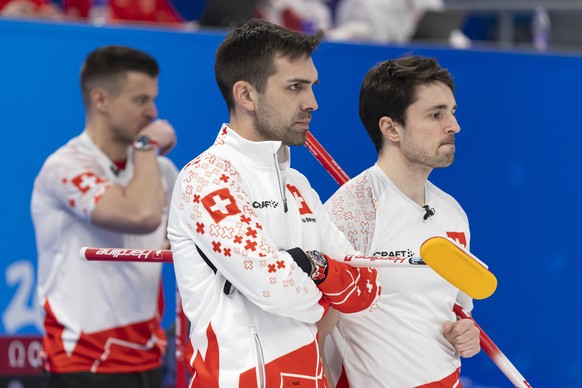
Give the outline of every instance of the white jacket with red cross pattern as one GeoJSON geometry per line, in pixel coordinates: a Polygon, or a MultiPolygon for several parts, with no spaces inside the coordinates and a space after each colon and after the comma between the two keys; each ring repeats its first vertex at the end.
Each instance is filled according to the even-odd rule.
{"type": "Polygon", "coordinates": [[[251,142],[241,137],[227,125],[223,125],[214,145],[184,167],[177,180],[171,203],[168,235],[171,243],[178,286],[185,314],[191,323],[189,364],[193,368],[192,387],[279,387],[283,386],[326,387],[317,340],[317,329],[315,323],[323,317],[330,305],[346,314],[374,309],[380,290],[376,269],[354,268],[340,262],[346,255],[359,254],[330,220],[317,194],[303,175],[290,168],[289,148],[276,141],[251,142]],[[307,274],[312,266],[303,251],[318,250],[330,257],[326,279],[317,286],[307,274]]]}

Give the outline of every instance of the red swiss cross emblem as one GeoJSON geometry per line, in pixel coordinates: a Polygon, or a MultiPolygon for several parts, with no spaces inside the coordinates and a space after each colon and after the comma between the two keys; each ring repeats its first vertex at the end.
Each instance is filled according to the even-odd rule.
{"type": "Polygon", "coordinates": [[[215,223],[218,223],[227,217],[241,212],[237,205],[235,200],[226,187],[215,191],[207,195],[200,200],[206,210],[208,211],[215,223]]]}
{"type": "Polygon", "coordinates": [[[467,248],[467,242],[466,237],[464,232],[446,232],[447,236],[448,237],[464,247],[467,248]]]}
{"type": "Polygon", "coordinates": [[[92,172],[85,172],[75,177],[71,180],[72,184],[78,188],[78,190],[84,193],[88,191],[97,185],[105,181],[99,177],[92,172]]]}
{"type": "Polygon", "coordinates": [[[311,214],[313,214],[303,197],[297,188],[298,187],[292,186],[294,185],[287,184],[287,186],[288,190],[292,193],[296,200],[297,201],[300,215],[311,214]]]}

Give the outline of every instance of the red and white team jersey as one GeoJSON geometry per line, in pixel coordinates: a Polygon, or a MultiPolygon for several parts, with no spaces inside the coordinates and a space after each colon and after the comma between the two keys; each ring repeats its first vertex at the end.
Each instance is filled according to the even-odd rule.
{"type": "MultiPolygon", "coordinates": [[[[103,373],[141,371],[159,367],[165,346],[165,335],[160,325],[163,302],[161,282],[161,264],[139,263],[85,262],[78,257],[82,246],[103,247],[157,248],[162,246],[165,236],[165,222],[153,233],[142,235],[124,234],[103,229],[91,224],[91,214],[98,200],[113,183],[127,185],[133,174],[131,149],[125,169],[119,170],[94,144],[85,132],[71,140],[48,158],[36,179],[32,196],[31,209],[37,240],[38,264],[38,285],[39,299],[46,312],[43,351],[45,368],[53,372],[92,372],[103,373]]],[[[168,196],[178,173],[171,161],[164,157],[159,157],[159,164],[168,196]]]]}
{"type": "Polygon", "coordinates": [[[253,142],[244,139],[224,124],[212,147],[184,167],[177,180],[171,204],[168,234],[171,243],[178,286],[182,298],[184,311],[191,323],[190,340],[193,350],[189,360],[194,372],[190,387],[328,387],[323,375],[315,323],[324,315],[331,303],[340,311],[355,312],[372,308],[379,291],[375,272],[367,268],[357,269],[331,261],[326,280],[317,286],[296,263],[288,250],[299,247],[305,250],[317,249],[333,258],[342,259],[345,255],[357,253],[339,230],[331,222],[317,195],[303,175],[290,168],[289,148],[276,141],[253,142]],[[202,254],[216,269],[216,274],[204,260],[202,254]]]}
{"type": "MultiPolygon", "coordinates": [[[[459,387],[457,371],[461,361],[443,334],[443,323],[447,320],[455,321],[456,317],[452,311],[454,303],[458,300],[468,312],[472,309],[472,300],[442,278],[428,266],[418,268],[384,268],[378,269],[382,284],[382,294],[375,313],[351,317],[343,314],[332,334],[333,341],[338,349],[351,387],[415,387],[447,379],[430,387],[459,387]]],[[[450,196],[427,181],[425,193],[426,202],[436,213],[425,220],[426,210],[403,194],[378,166],[374,165],[344,185],[326,202],[325,206],[332,219],[358,250],[365,254],[401,258],[418,258],[421,244],[431,236],[449,236],[468,249],[470,235],[467,217],[460,205],[450,196]]],[[[333,360],[334,356],[329,353],[328,360],[333,360]]]]}

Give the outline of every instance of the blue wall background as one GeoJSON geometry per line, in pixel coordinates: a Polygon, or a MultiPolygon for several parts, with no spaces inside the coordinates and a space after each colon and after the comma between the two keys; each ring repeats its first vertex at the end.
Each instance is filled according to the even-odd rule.
{"type": "MultiPolygon", "coordinates": [[[[312,132],[351,177],[375,162],[376,154],[357,116],[359,84],[367,70],[377,62],[411,52],[436,58],[454,74],[457,84],[458,117],[462,130],[458,137],[456,162],[449,168],[433,172],[431,180],[460,200],[471,220],[473,253],[487,263],[500,281],[496,293],[487,300],[477,301],[474,315],[479,324],[535,387],[575,387],[582,379],[582,337],[577,329],[581,315],[575,298],[580,292],[580,229],[578,220],[582,185],[578,170],[582,164],[579,92],[582,88],[582,56],[477,51],[415,46],[396,47],[324,43],[313,56],[321,79],[315,91],[320,107],[312,119],[312,132]]],[[[33,180],[47,155],[83,129],[84,117],[78,83],[79,69],[84,58],[92,49],[105,44],[125,44],[148,51],[158,59],[162,69],[158,104],[160,115],[175,125],[180,141],[170,156],[179,168],[212,143],[221,123],[229,118],[213,77],[213,53],[223,37],[219,32],[188,33],[179,31],[112,28],[0,21],[0,132],[3,145],[0,160],[3,167],[0,241],[0,334],[38,333],[41,327],[40,312],[35,303],[34,291],[36,254],[29,204],[33,180]]],[[[509,387],[509,382],[484,353],[464,361],[465,387],[509,387]]],[[[337,189],[337,185],[303,146],[293,150],[293,165],[309,177],[324,201],[337,189]]],[[[173,267],[164,267],[167,303],[166,327],[173,321],[173,267]]]]}

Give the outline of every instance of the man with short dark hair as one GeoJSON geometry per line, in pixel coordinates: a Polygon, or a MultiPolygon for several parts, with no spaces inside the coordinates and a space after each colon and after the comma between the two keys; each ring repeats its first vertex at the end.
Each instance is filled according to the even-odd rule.
{"type": "MultiPolygon", "coordinates": [[[[365,77],[360,90],[360,118],[379,154],[376,164],[342,186],[325,204],[332,219],[362,254],[418,259],[421,244],[431,236],[449,237],[469,249],[470,232],[467,216],[456,200],[427,180],[433,168],[447,168],[454,160],[455,136],[460,130],[455,114],[457,108],[452,75],[432,58],[409,56],[380,63],[371,69],[365,77]]],[[[452,308],[457,301],[469,312],[472,308],[472,300],[427,267],[421,268],[378,268],[383,282],[383,291],[374,314],[365,314],[354,317],[342,314],[332,335],[342,360],[345,374],[336,387],[347,387],[346,375],[350,387],[460,387],[460,356],[471,357],[480,351],[479,330],[471,319],[456,320],[452,308]]],[[[331,312],[321,324],[322,340],[338,318],[337,312],[331,312]]],[[[333,352],[327,357],[332,366],[333,352]]]]}
{"type": "Polygon", "coordinates": [[[222,125],[214,145],[190,162],[179,175],[171,203],[168,233],[174,256],[174,265],[184,310],[191,323],[190,340],[194,352],[189,359],[194,372],[190,387],[326,387],[316,324],[333,305],[339,311],[350,313],[373,309],[380,290],[375,269],[353,268],[342,262],[344,256],[357,253],[348,241],[330,221],[317,194],[303,175],[290,167],[290,145],[304,145],[312,113],[318,106],[312,90],[319,77],[310,55],[321,39],[321,33],[310,37],[264,21],[250,20],[229,33],[217,50],[215,65],[216,79],[230,112],[230,123],[222,125]]]}
{"type": "Polygon", "coordinates": [[[100,247],[161,248],[166,245],[167,201],[178,172],[170,160],[160,155],[169,152],[176,142],[174,130],[166,120],[155,120],[158,114],[155,102],[158,92],[158,65],[152,57],[141,51],[122,46],[105,46],[97,49],[88,55],[81,69],[81,88],[86,111],[85,130],[47,158],[35,181],[32,197],[31,209],[36,235],[38,258],[38,293],[45,312],[43,347],[44,366],[48,373],[46,387],[107,387],[132,388],[161,387],[161,360],[165,347],[165,335],[160,326],[163,304],[160,264],[100,262],[84,262],[78,257],[82,246],[100,247]]]}

